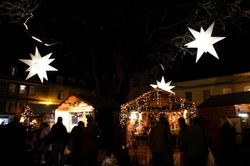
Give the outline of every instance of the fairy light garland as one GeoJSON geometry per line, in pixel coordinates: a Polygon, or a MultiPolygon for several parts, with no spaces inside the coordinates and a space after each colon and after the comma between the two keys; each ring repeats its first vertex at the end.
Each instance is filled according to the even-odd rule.
{"type": "Polygon", "coordinates": [[[121,105],[121,110],[119,118],[120,125],[122,128],[126,126],[127,120],[129,119],[131,112],[135,111],[137,112],[146,111],[150,111],[154,110],[155,111],[159,111],[158,113],[165,111],[174,111],[174,110],[178,111],[186,109],[188,112],[195,113],[196,109],[195,103],[188,102],[184,99],[183,98],[179,98],[173,94],[165,91],[159,88],[155,88],[155,89],[145,93],[138,97],[133,100],[121,105]],[[155,102],[154,105],[151,103],[155,102]]]}

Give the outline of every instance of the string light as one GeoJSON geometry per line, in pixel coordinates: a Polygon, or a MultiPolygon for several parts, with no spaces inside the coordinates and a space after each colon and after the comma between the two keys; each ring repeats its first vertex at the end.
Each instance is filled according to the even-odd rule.
{"type": "Polygon", "coordinates": [[[167,117],[167,113],[166,111],[170,112],[171,111],[176,111],[176,114],[179,114],[179,111],[182,115],[184,113],[184,109],[190,111],[194,116],[196,111],[196,107],[195,103],[179,97],[174,94],[171,93],[161,89],[162,88],[156,88],[139,96],[133,100],[130,101],[122,105],[121,106],[121,110],[119,118],[120,124],[122,128],[127,125],[126,124],[131,112],[137,112],[150,111],[154,110],[154,112],[150,113],[149,112],[149,117],[153,117],[155,115],[154,114],[162,113],[166,115],[167,117]],[[158,113],[155,113],[155,111],[158,111],[158,113]]]}

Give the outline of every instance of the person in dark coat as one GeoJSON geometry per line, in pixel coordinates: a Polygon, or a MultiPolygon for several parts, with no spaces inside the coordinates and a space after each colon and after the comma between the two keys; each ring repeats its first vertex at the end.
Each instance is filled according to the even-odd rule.
{"type": "Polygon", "coordinates": [[[181,154],[181,158],[182,162],[186,163],[186,159],[183,146],[183,141],[186,129],[190,126],[188,125],[187,125],[184,118],[182,117],[180,118],[178,118],[178,122],[180,129],[176,139],[176,143],[175,152],[176,153],[180,152],[181,154]]]}
{"type": "Polygon", "coordinates": [[[103,137],[102,133],[97,123],[95,123],[93,117],[88,117],[87,120],[87,127],[84,128],[82,133],[81,135],[81,139],[84,143],[83,149],[82,153],[83,153],[84,166],[95,166],[97,165],[98,147],[97,148],[98,141],[98,137],[99,135],[102,139],[103,137]]]}
{"type": "Polygon", "coordinates": [[[205,166],[207,159],[209,150],[208,149],[208,148],[210,144],[210,139],[208,133],[204,127],[200,125],[200,121],[198,117],[194,117],[196,118],[193,118],[193,124],[189,127],[186,129],[183,141],[183,148],[186,155],[186,158],[187,166],[205,166]]]}
{"type": "Polygon", "coordinates": [[[179,120],[178,121],[180,128],[179,132],[176,139],[176,151],[182,151],[182,147],[181,147],[184,137],[186,129],[190,126],[188,125],[187,125],[184,118],[182,117],[177,119],[179,120]]]}
{"type": "Polygon", "coordinates": [[[2,149],[3,147],[6,163],[3,165],[8,165],[12,166],[13,165],[17,165],[23,162],[24,162],[24,153],[25,141],[26,133],[25,135],[26,130],[25,126],[19,123],[20,119],[20,117],[19,115],[15,115],[11,120],[11,122],[7,124],[3,130],[4,140],[3,145],[2,149]]]}
{"type": "Polygon", "coordinates": [[[81,134],[84,128],[84,123],[83,121],[79,121],[77,126],[74,126],[71,131],[70,135],[72,139],[73,143],[73,166],[82,166],[83,164],[83,158],[82,153],[83,147],[83,143],[80,139],[81,134]]]}
{"type": "Polygon", "coordinates": [[[66,156],[64,155],[64,151],[66,147],[68,144],[68,135],[66,127],[63,124],[63,119],[62,117],[58,117],[57,119],[57,123],[54,124],[51,129],[50,134],[51,137],[53,141],[52,146],[54,161],[54,165],[57,166],[64,166],[65,160],[66,160],[66,156]]]}
{"type": "Polygon", "coordinates": [[[150,164],[157,166],[166,166],[167,164],[166,160],[166,156],[170,147],[171,140],[171,136],[170,129],[168,123],[168,122],[165,117],[161,116],[159,119],[152,128],[149,134],[149,144],[150,150],[152,153],[152,158],[150,162],[150,164]]]}
{"type": "Polygon", "coordinates": [[[236,137],[235,128],[234,126],[229,119],[225,116],[221,117],[221,122],[220,133],[219,137],[221,142],[220,157],[220,165],[223,166],[231,166],[238,165],[235,163],[236,149],[236,137]]]}

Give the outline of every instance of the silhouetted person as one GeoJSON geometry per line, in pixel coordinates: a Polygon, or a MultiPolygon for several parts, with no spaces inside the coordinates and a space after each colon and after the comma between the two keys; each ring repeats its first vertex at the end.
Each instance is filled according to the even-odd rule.
{"type": "Polygon", "coordinates": [[[183,146],[183,142],[185,134],[186,129],[190,126],[188,125],[187,125],[184,118],[182,117],[180,118],[178,118],[178,122],[180,129],[176,139],[176,143],[175,152],[180,152],[181,154],[181,159],[185,164],[186,162],[186,160],[184,150],[182,144],[183,146]]]}
{"type": "Polygon", "coordinates": [[[68,144],[68,135],[66,127],[63,125],[62,121],[63,121],[62,117],[58,117],[57,119],[57,123],[54,124],[51,129],[50,134],[51,136],[53,141],[52,146],[53,155],[54,159],[54,165],[57,166],[64,166],[65,160],[66,160],[66,156],[64,155],[64,151],[66,147],[68,144]]]}
{"type": "Polygon", "coordinates": [[[16,165],[17,165],[23,162],[24,161],[23,158],[25,143],[25,132],[26,128],[21,124],[19,123],[20,117],[21,116],[15,115],[12,119],[10,123],[7,124],[3,130],[4,135],[4,139],[3,146],[6,161],[5,165],[11,165],[9,166],[16,165]]]}
{"type": "Polygon", "coordinates": [[[153,125],[151,130],[149,134],[149,144],[150,150],[152,153],[152,158],[150,162],[150,164],[152,164],[155,166],[166,166],[167,164],[166,160],[166,156],[170,147],[169,145],[171,144],[171,135],[169,126],[168,122],[165,117],[161,116],[160,118],[159,116],[159,121],[158,121],[153,125]]]}
{"type": "Polygon", "coordinates": [[[98,146],[97,148],[98,140],[98,136],[99,134],[102,138],[102,133],[97,123],[95,123],[93,117],[88,117],[87,120],[87,127],[84,128],[82,133],[81,135],[81,139],[84,143],[83,148],[82,154],[83,153],[84,166],[96,166],[97,164],[98,146]]]}
{"type": "Polygon", "coordinates": [[[196,118],[193,118],[193,124],[189,127],[186,129],[183,141],[183,145],[186,156],[187,164],[187,166],[204,166],[207,160],[208,152],[208,148],[210,144],[210,139],[207,132],[204,127],[200,125],[200,121],[198,117],[194,117],[196,118]]]}
{"type": "Polygon", "coordinates": [[[224,116],[220,118],[222,119],[221,120],[220,135],[219,135],[221,143],[220,158],[220,166],[233,166],[238,165],[235,163],[236,149],[236,137],[235,128],[228,118],[225,116],[224,116]]]}
{"type": "Polygon", "coordinates": [[[186,129],[189,127],[186,123],[184,118],[180,117],[182,118],[178,118],[178,121],[180,129],[176,139],[176,151],[182,151],[182,147],[181,147],[184,137],[186,129]]]}
{"type": "Polygon", "coordinates": [[[83,164],[83,156],[82,152],[83,148],[83,143],[80,138],[82,132],[84,128],[84,122],[80,121],[79,121],[77,126],[74,126],[71,131],[70,135],[72,139],[73,143],[73,165],[76,166],[82,166],[83,164]]]}
{"type": "Polygon", "coordinates": [[[43,122],[42,126],[43,128],[40,134],[39,139],[41,143],[40,148],[39,146],[38,162],[39,166],[41,163],[41,155],[44,154],[45,158],[45,164],[46,166],[50,166],[50,159],[52,147],[51,145],[46,145],[45,141],[46,137],[50,132],[50,128],[48,122],[43,122]]]}

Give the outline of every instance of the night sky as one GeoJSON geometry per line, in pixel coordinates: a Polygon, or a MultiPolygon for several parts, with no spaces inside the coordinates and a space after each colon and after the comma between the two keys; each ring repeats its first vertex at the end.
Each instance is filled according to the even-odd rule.
{"type": "MultiPolygon", "coordinates": [[[[131,21],[136,16],[132,14],[140,15],[139,6],[143,2],[139,1],[130,8],[127,6],[110,1],[106,4],[96,1],[86,4],[80,4],[76,2],[69,3],[65,0],[59,3],[56,1],[52,2],[46,1],[34,12],[34,18],[28,21],[29,33],[25,29],[22,23],[26,19],[22,19],[18,24],[14,23],[9,23],[9,17],[1,17],[0,32],[0,37],[1,45],[0,54],[2,57],[0,69],[2,73],[8,72],[10,64],[20,68],[19,72],[23,71],[25,76],[29,73],[24,71],[28,66],[17,59],[30,59],[30,53],[33,54],[36,46],[42,56],[52,52],[51,58],[57,58],[50,65],[58,68],[59,72],[69,75],[76,76],[80,74],[76,71],[86,75],[86,68],[91,68],[92,59],[90,55],[89,40],[95,41],[93,47],[98,59],[99,72],[102,72],[103,77],[107,76],[113,70],[112,65],[116,61],[110,55],[114,54],[114,48],[122,35],[121,31],[127,27],[126,21],[131,21]],[[60,42],[60,44],[48,47],[32,39],[29,35],[33,35],[49,43],[60,42]],[[119,15],[115,7],[124,13],[119,15]],[[65,4],[70,4],[66,9],[65,4]],[[112,5],[117,5],[111,9],[112,5]]],[[[198,62],[195,63],[196,56],[187,55],[181,58],[180,66],[171,68],[166,74],[168,78],[174,81],[184,80],[208,77],[241,72],[245,72],[250,70],[249,62],[250,58],[249,51],[250,28],[249,23],[244,25],[242,32],[229,33],[225,32],[211,36],[225,36],[226,38],[214,44],[215,49],[220,59],[217,59],[208,53],[202,55],[198,62]]],[[[123,37],[124,41],[121,42],[124,46],[123,50],[127,56],[135,56],[129,52],[134,51],[136,43],[132,43],[143,36],[139,34],[146,29],[139,29],[147,24],[143,22],[134,26],[130,26],[123,37]]],[[[175,15],[170,20],[172,21],[180,17],[175,15]]],[[[188,32],[187,26],[181,33],[188,32]]],[[[141,59],[135,65],[141,62],[148,63],[141,59]]],[[[196,26],[190,28],[200,31],[196,26]]],[[[215,21],[215,27],[220,25],[215,21]]],[[[212,24],[212,20],[207,24],[212,24]]],[[[204,26],[205,31],[208,27],[204,26]]],[[[145,46],[145,50],[149,49],[145,46]]]]}

